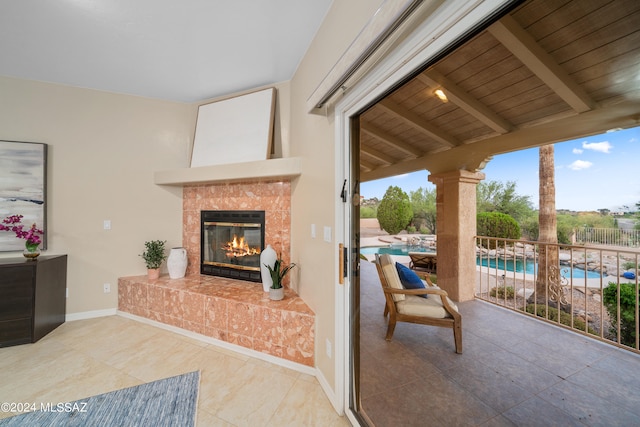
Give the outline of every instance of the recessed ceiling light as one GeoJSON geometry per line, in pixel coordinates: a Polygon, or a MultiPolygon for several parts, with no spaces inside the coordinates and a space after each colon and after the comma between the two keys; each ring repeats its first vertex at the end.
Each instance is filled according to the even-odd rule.
{"type": "Polygon", "coordinates": [[[439,89],[438,89],[434,91],[434,94],[443,102],[448,102],[448,99],[446,95],[443,90],[439,89]]]}

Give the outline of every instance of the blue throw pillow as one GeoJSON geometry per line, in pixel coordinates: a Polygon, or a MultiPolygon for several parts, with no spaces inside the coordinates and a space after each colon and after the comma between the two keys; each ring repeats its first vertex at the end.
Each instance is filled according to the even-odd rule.
{"type": "MultiPolygon", "coordinates": [[[[424,289],[425,285],[417,274],[409,268],[402,264],[396,262],[396,269],[398,273],[400,280],[402,284],[405,289],[424,289]]],[[[418,295],[425,298],[428,298],[428,294],[418,295]]]]}

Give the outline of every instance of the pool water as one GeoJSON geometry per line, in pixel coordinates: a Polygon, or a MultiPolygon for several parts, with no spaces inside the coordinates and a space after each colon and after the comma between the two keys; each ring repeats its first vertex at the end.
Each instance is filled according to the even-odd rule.
{"type": "MultiPolygon", "coordinates": [[[[560,269],[562,277],[577,279],[584,279],[586,274],[586,278],[590,279],[593,278],[600,278],[600,273],[591,271],[587,271],[576,268],[571,268],[567,266],[561,266],[560,269]]],[[[491,268],[495,268],[512,272],[514,271],[514,260],[507,260],[505,265],[505,259],[492,259],[482,258],[482,266],[486,267],[487,265],[491,268]]],[[[536,264],[531,261],[526,262],[526,264],[521,260],[515,260],[515,271],[522,274],[523,270],[526,274],[535,274],[536,264]]],[[[480,260],[476,257],[476,264],[480,266],[480,260]]]]}
{"type": "MultiPolygon", "coordinates": [[[[408,256],[408,252],[435,252],[435,251],[423,248],[410,248],[407,246],[397,246],[393,247],[367,247],[361,248],[360,252],[365,255],[379,254],[400,255],[408,256]]],[[[575,279],[584,279],[586,274],[586,278],[600,278],[600,273],[596,272],[562,266],[561,271],[562,276],[568,279],[572,277],[575,279]]],[[[491,268],[496,268],[512,272],[514,271],[514,260],[507,260],[505,266],[505,260],[501,259],[492,259],[482,258],[482,266],[486,267],[487,265],[491,268]]],[[[535,269],[536,265],[530,261],[525,263],[521,260],[515,260],[515,272],[520,273],[535,274],[535,269]]],[[[480,266],[480,259],[476,258],[476,264],[480,266]]]]}

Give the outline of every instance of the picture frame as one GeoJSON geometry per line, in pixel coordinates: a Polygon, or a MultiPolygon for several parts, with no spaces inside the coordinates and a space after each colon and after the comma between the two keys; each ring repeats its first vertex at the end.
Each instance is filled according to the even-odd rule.
{"type": "Polygon", "coordinates": [[[267,160],[270,156],[272,148],[275,111],[275,88],[265,89],[199,106],[190,166],[195,167],[240,163],[263,160],[267,160]]]}
{"type": "MultiPolygon", "coordinates": [[[[0,140],[0,221],[11,215],[23,215],[22,222],[26,228],[35,223],[39,229],[43,230],[41,249],[46,249],[47,241],[46,201],[47,189],[46,183],[47,169],[47,157],[48,145],[43,143],[0,140]]],[[[13,232],[5,231],[0,231],[0,252],[15,251],[22,251],[25,247],[25,240],[17,238],[13,232]]]]}

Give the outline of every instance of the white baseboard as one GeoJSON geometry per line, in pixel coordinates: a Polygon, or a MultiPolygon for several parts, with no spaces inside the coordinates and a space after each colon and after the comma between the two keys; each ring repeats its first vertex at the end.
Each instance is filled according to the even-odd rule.
{"type": "Polygon", "coordinates": [[[276,365],[282,366],[289,369],[313,376],[317,378],[318,371],[315,367],[311,367],[263,353],[213,338],[180,328],[118,310],[115,314],[127,318],[134,320],[163,329],[204,342],[250,357],[266,361],[276,365]]]}
{"type": "Polygon", "coordinates": [[[69,321],[82,320],[101,317],[111,316],[117,314],[117,309],[113,308],[114,309],[109,309],[89,311],[85,312],[73,313],[69,313],[65,315],[65,321],[69,321]]]}
{"type": "Polygon", "coordinates": [[[322,373],[319,369],[316,369],[316,378],[335,410],[339,415],[344,415],[344,406],[342,402],[339,402],[335,393],[322,373]]]}

